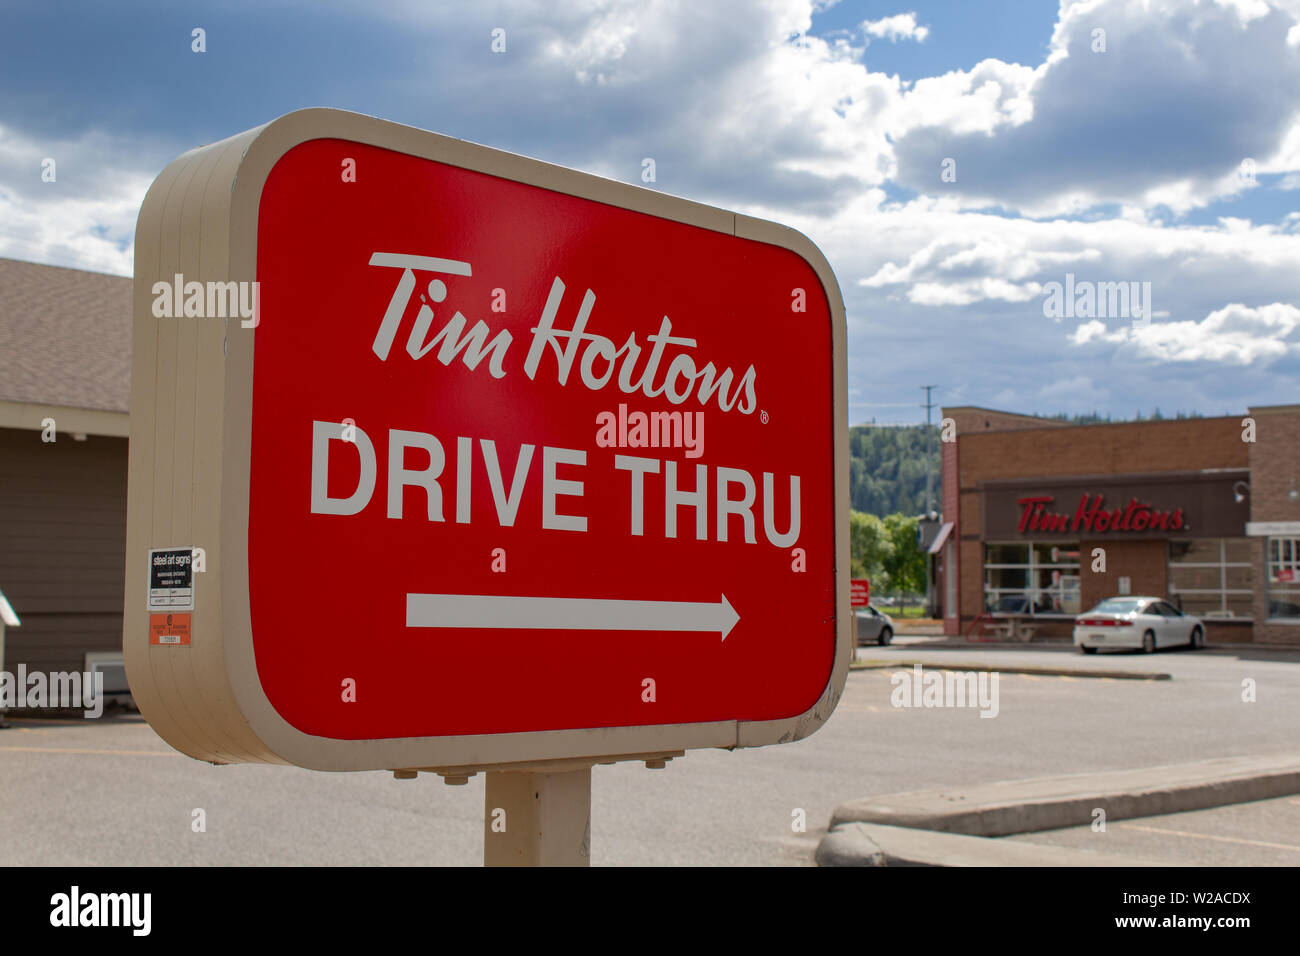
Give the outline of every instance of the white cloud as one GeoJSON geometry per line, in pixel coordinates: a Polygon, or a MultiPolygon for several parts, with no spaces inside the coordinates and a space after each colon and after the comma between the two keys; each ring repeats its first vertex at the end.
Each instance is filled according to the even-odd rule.
{"type": "Polygon", "coordinates": [[[953,196],[967,209],[994,203],[1040,218],[1111,202],[1150,208],[1163,203],[1182,213],[1240,193],[1248,185],[1236,174],[1243,159],[1252,157],[1261,173],[1300,170],[1300,59],[1285,38],[1300,16],[1296,3],[1258,0],[1143,0],[1091,0],[1063,4],[1046,60],[1033,68],[987,61],[976,68],[918,82],[899,107],[915,118],[892,126],[899,183],[922,192],[953,196]],[[941,181],[938,163],[947,156],[957,160],[957,182],[941,181]],[[1104,23],[1106,51],[1094,53],[1092,31],[1104,23]]]}
{"type": "Polygon", "coordinates": [[[922,43],[930,33],[928,26],[918,26],[915,11],[886,17],[873,21],[865,21],[860,25],[865,35],[881,38],[887,38],[896,44],[899,40],[914,40],[922,43]]]}
{"type": "Polygon", "coordinates": [[[93,131],[73,139],[37,142],[8,127],[0,129],[0,256],[124,275],[133,272],[133,237],[138,211],[153,176],[125,166],[134,144],[93,131]],[[42,180],[43,163],[52,158],[54,182],[42,180]]]}
{"type": "Polygon", "coordinates": [[[1074,344],[1107,343],[1134,347],[1140,355],[1159,361],[1178,362],[1205,361],[1242,366],[1271,362],[1290,353],[1300,352],[1300,342],[1294,334],[1300,327],[1300,309],[1290,304],[1276,302],[1255,309],[1236,302],[1212,312],[1200,321],[1189,320],[1120,327],[1109,331],[1103,322],[1094,320],[1081,324],[1070,339],[1074,344]]]}
{"type": "Polygon", "coordinates": [[[1066,271],[1092,281],[1152,281],[1158,310],[1170,301],[1222,301],[1224,285],[1246,292],[1255,287],[1300,295],[1300,280],[1293,263],[1300,260],[1300,238],[1285,226],[1253,225],[1245,219],[1222,219],[1217,226],[1167,226],[1128,217],[1092,221],[1056,220],[1047,222],[960,211],[952,206],[921,199],[900,206],[852,213],[862,236],[853,259],[868,274],[854,283],[862,288],[899,291],[915,303],[969,304],[985,300],[1024,301],[1041,293],[1042,283],[1063,280],[1066,271]]]}

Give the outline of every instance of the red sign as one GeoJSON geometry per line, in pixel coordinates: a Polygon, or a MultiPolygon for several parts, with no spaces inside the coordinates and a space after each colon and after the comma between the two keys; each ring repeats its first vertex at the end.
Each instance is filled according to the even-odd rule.
{"type": "Polygon", "coordinates": [[[851,579],[850,584],[850,598],[852,607],[866,607],[870,602],[870,585],[868,579],[851,579]]]}
{"type": "Polygon", "coordinates": [[[264,187],[257,235],[261,309],[255,349],[249,555],[253,639],[262,686],[282,717],[309,734],[358,739],[786,717],[808,710],[827,686],[834,649],[834,491],[830,394],[809,381],[830,381],[830,316],[816,273],[793,252],[357,143],[315,139],[281,158],[264,187]],[[344,673],[371,690],[347,705],[320,692],[344,673]],[[354,185],[337,182],[344,156],[367,172],[354,185]],[[807,312],[790,311],[795,288],[807,290],[807,312]],[[653,706],[641,698],[647,677],[657,684],[653,706]]]}
{"type": "MultiPolygon", "coordinates": [[[[235,532],[215,576],[212,545],[198,596],[221,580],[226,650],[239,708],[283,737],[276,754],[315,741],[411,741],[599,728],[707,726],[693,738],[677,730],[653,738],[664,749],[746,739],[745,722],[805,720],[800,737],[819,724],[852,639],[839,611],[848,589],[835,572],[847,559],[840,418],[842,306],[828,268],[811,244],[780,227],[368,119],[314,110],[285,118],[276,149],[255,138],[234,187],[255,200],[256,327],[227,331],[229,390],[247,389],[248,412],[229,411],[225,428],[248,429],[222,446],[237,461],[226,514],[240,515],[246,489],[246,540],[235,532]]],[[[411,752],[334,749],[310,765],[413,766],[411,752]]],[[[590,752],[645,752],[647,745],[612,738],[583,744],[590,752]]],[[[495,753],[487,742],[458,749],[479,764],[495,753]]],[[[239,204],[236,195],[228,245],[238,250],[239,204]]]]}
{"type": "Polygon", "coordinates": [[[1133,497],[1126,506],[1107,510],[1103,505],[1104,495],[1083,493],[1073,515],[1050,511],[1046,508],[1056,500],[1050,495],[1029,496],[1016,499],[1022,510],[1018,528],[1020,533],[1033,532],[1061,533],[1070,532],[1116,532],[1127,531],[1140,532],[1156,530],[1179,531],[1184,525],[1183,509],[1157,510],[1133,497]]]}
{"type": "Polygon", "coordinates": [[[150,614],[149,619],[149,642],[153,645],[187,645],[191,643],[190,629],[191,615],[187,613],[173,613],[169,614],[150,614]]]}

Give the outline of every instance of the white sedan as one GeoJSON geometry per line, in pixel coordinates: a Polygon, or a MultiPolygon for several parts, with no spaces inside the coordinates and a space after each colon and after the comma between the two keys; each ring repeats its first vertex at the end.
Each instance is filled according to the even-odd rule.
{"type": "Polygon", "coordinates": [[[1147,596],[1123,596],[1106,599],[1091,610],[1076,617],[1072,641],[1084,653],[1092,654],[1100,647],[1140,649],[1147,653],[1166,647],[1184,645],[1196,648],[1204,646],[1204,626],[1199,618],[1185,614],[1163,599],[1147,596]]]}

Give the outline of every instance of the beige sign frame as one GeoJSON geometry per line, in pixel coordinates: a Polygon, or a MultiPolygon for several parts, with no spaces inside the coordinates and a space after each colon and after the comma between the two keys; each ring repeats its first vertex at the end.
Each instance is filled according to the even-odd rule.
{"type": "Polygon", "coordinates": [[[330,109],[307,109],[185,154],[166,167],[147,192],[136,229],[124,653],[130,687],[143,715],[170,745],[195,758],[217,763],[250,762],[283,763],[321,770],[420,769],[459,772],[481,769],[513,769],[562,761],[579,765],[678,753],[690,748],[738,748],[788,742],[808,736],[829,718],[842,692],[853,648],[849,591],[849,507],[845,312],[839,288],[828,262],[809,239],[787,227],[368,116],[330,109]],[[186,281],[255,281],[258,209],[264,184],[277,161],[296,145],[324,137],[366,144],[781,247],[799,254],[819,276],[832,319],[835,517],[836,647],[831,676],[820,698],[807,712],[791,718],[376,740],[342,740],[305,734],[285,721],[269,702],[258,679],[251,634],[247,552],[254,328],[242,328],[240,320],[155,318],[152,287],[181,273],[186,281]],[[175,546],[203,548],[204,569],[195,571],[191,645],[150,646],[146,603],[148,550],[175,546]]]}

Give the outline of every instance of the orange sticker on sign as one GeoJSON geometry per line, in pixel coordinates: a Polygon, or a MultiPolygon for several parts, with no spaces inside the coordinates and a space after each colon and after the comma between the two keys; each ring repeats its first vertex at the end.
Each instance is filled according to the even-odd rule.
{"type": "Polygon", "coordinates": [[[150,614],[150,645],[189,645],[191,641],[191,615],[187,613],[175,613],[171,614],[150,614]]]}

